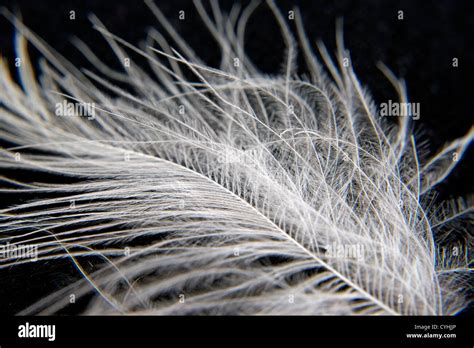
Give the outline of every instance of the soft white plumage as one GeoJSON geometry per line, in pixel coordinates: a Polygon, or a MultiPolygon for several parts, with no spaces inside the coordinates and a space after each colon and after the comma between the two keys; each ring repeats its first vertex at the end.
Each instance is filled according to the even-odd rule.
{"type": "MultiPolygon", "coordinates": [[[[287,49],[284,73],[274,78],[261,74],[245,55],[243,38],[246,22],[255,6],[245,9],[237,22],[235,13],[227,18],[213,1],[213,21],[198,1],[195,6],[223,51],[219,69],[206,66],[172,28],[154,4],[146,2],[174,40],[172,44],[156,31],[151,31],[143,51],[108,32],[96,17],[91,19],[123,62],[129,49],[147,58],[156,76],[150,76],[132,62],[122,71],[113,71],[101,64],[81,42],[78,46],[102,73],[103,77],[74,68],[8,13],[18,28],[17,53],[22,59],[21,88],[12,81],[5,60],[0,61],[0,137],[18,146],[1,151],[0,166],[53,173],[75,179],[73,184],[7,182],[18,192],[37,192],[38,199],[1,210],[0,241],[38,245],[40,267],[46,267],[59,258],[71,258],[82,275],[80,280],[31,305],[21,314],[54,313],[69,305],[69,294],[79,297],[96,292],[85,313],[174,314],[453,314],[464,308],[463,283],[469,273],[469,239],[459,245],[459,253],[452,254],[453,246],[439,248],[436,230],[471,212],[467,200],[438,210],[426,204],[434,186],[444,179],[456,164],[451,158],[455,151],[459,159],[472,138],[473,132],[447,146],[444,151],[425,164],[420,163],[408,118],[401,118],[398,125],[390,125],[377,116],[377,109],[351,68],[342,64],[347,54],[339,30],[337,58],[334,62],[322,44],[318,45],[324,66],[317,59],[296,12],[296,39],[272,1],[268,4],[282,30],[287,49]],[[95,107],[95,117],[57,117],[54,107],[65,100],[95,107]],[[27,38],[44,54],[39,81],[34,77],[26,49],[27,38]],[[298,41],[311,76],[304,78],[295,75],[296,45],[298,41]],[[193,72],[198,82],[185,78],[184,70],[193,72]],[[126,91],[113,82],[127,83],[126,91]],[[56,198],[41,198],[46,193],[56,198]]],[[[407,99],[404,84],[382,66],[404,103],[407,99]]],[[[1,268],[31,260],[0,259],[1,268]]]]}

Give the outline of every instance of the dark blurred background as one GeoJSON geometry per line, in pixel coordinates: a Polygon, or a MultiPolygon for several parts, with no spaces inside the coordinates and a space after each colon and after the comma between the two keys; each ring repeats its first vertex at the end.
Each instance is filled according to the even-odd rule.
{"type": "MultiPolygon", "coordinates": [[[[296,6],[300,7],[308,37],[312,40],[322,39],[332,54],[335,48],[335,24],[337,18],[343,18],[345,43],[351,54],[352,64],[361,81],[373,94],[376,104],[397,98],[394,90],[376,66],[379,61],[385,63],[398,76],[406,79],[410,101],[420,103],[421,118],[414,123],[418,143],[426,139],[433,153],[445,143],[466,133],[473,124],[474,112],[469,103],[473,102],[474,62],[474,0],[392,0],[338,0],[308,0],[304,1],[276,1],[284,14],[296,6]],[[451,61],[456,57],[460,66],[454,68],[451,61]],[[397,19],[400,9],[404,15],[404,20],[397,19]]],[[[134,44],[143,40],[149,27],[160,29],[160,25],[143,1],[107,0],[1,0],[0,5],[21,16],[27,26],[78,67],[92,67],[69,41],[72,36],[77,36],[87,43],[100,58],[110,66],[119,68],[119,63],[99,33],[92,28],[88,15],[93,12],[111,32],[134,44]],[[70,10],[75,10],[75,20],[70,20],[70,10]]],[[[246,33],[246,51],[256,65],[265,73],[276,74],[281,71],[284,46],[278,27],[267,5],[263,2],[250,19],[246,33]]],[[[220,57],[217,45],[205,28],[191,1],[173,0],[157,1],[156,4],[203,60],[214,66],[218,64],[220,57]],[[179,10],[185,10],[186,20],[178,20],[179,10]]],[[[474,192],[473,167],[474,153],[472,145],[464,159],[446,183],[439,186],[440,200],[474,192]]],[[[13,26],[4,18],[0,17],[0,54],[13,63],[13,26]]],[[[42,295],[36,285],[29,289],[22,289],[31,300],[13,301],[8,304],[0,303],[0,312],[15,312],[42,295]]],[[[66,279],[50,273],[40,275],[46,281],[40,286],[47,292],[48,287],[60,286],[66,279]]],[[[0,276],[0,292],[12,295],[15,279],[0,276]]],[[[223,10],[230,10],[235,1],[218,1],[223,10]]],[[[71,276],[78,273],[69,264],[68,271],[71,276]]],[[[31,48],[33,60],[38,58],[38,52],[31,48]]],[[[58,268],[57,275],[65,273],[64,269],[58,268]]],[[[302,66],[299,73],[304,73],[306,69],[302,66]]],[[[243,7],[250,2],[241,1],[243,7]]],[[[32,277],[26,269],[25,276],[32,277]]]]}
{"type": "MultiPolygon", "coordinates": [[[[332,53],[335,48],[335,24],[337,18],[343,18],[346,47],[351,51],[351,59],[358,77],[371,91],[377,104],[397,97],[391,86],[375,65],[380,61],[384,63],[398,76],[406,79],[410,101],[421,103],[421,119],[415,122],[415,129],[421,137],[429,141],[429,150],[435,151],[448,141],[465,134],[474,122],[474,111],[468,107],[472,101],[472,86],[474,79],[474,0],[391,0],[310,0],[304,1],[276,1],[284,14],[296,6],[300,8],[308,37],[313,40],[322,39],[332,53]],[[455,57],[459,59],[459,66],[454,68],[451,61],[455,57]],[[404,11],[404,20],[398,20],[398,10],[404,11]]],[[[111,32],[134,44],[143,40],[149,27],[161,28],[155,17],[142,1],[122,0],[1,0],[0,4],[20,15],[27,26],[78,67],[89,66],[85,59],[70,42],[71,36],[77,36],[88,44],[99,57],[110,66],[119,68],[119,63],[99,33],[93,29],[87,15],[94,12],[111,32]],[[75,10],[75,20],[69,20],[70,10],[75,10]]],[[[284,45],[275,21],[266,4],[262,2],[250,19],[246,34],[247,53],[264,73],[275,74],[281,71],[284,45]]],[[[159,0],[155,2],[168,19],[202,58],[211,65],[218,65],[220,55],[215,42],[205,28],[192,2],[188,0],[159,0]],[[184,21],[177,20],[180,9],[187,13],[184,21]]],[[[439,187],[443,197],[456,196],[474,190],[471,165],[474,158],[472,148],[466,159],[447,184],[439,187]]],[[[4,18],[0,18],[0,53],[13,63],[13,26],[4,18]]],[[[229,10],[236,1],[219,1],[223,10],[229,10]]],[[[244,6],[250,2],[237,2],[244,6]]],[[[34,59],[36,50],[31,50],[34,59]]],[[[304,66],[299,71],[304,73],[304,66]]]]}

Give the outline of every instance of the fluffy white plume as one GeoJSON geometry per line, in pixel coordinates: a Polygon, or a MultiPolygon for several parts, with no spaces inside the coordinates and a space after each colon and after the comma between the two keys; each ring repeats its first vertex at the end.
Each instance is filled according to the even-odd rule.
{"type": "MultiPolygon", "coordinates": [[[[64,178],[62,183],[21,182],[3,177],[3,192],[35,193],[36,199],[0,210],[0,241],[4,243],[38,245],[38,267],[49,267],[60,259],[69,258],[81,274],[80,279],[26,308],[21,314],[53,314],[68,306],[71,292],[79,298],[95,292],[84,313],[95,314],[369,314],[433,315],[458,313],[466,304],[462,291],[469,272],[471,236],[467,236],[453,255],[451,244],[441,244],[436,231],[472,213],[468,200],[437,208],[429,204],[432,188],[446,177],[457,162],[452,161],[454,151],[460,159],[474,132],[452,143],[426,164],[420,164],[408,116],[400,119],[399,125],[390,125],[378,116],[377,108],[351,68],[342,63],[347,55],[339,29],[337,57],[333,59],[322,44],[317,44],[324,65],[316,57],[297,11],[295,16],[296,32],[292,33],[274,3],[267,3],[280,27],[287,51],[282,75],[271,77],[260,73],[244,52],[245,25],[256,5],[224,15],[215,1],[210,15],[199,1],[195,6],[223,52],[220,68],[211,68],[201,61],[152,2],[146,2],[168,33],[151,30],[144,46],[140,49],[111,34],[95,16],[91,19],[122,63],[130,50],[148,59],[154,77],[132,62],[121,71],[114,71],[99,61],[81,41],[76,45],[102,74],[76,69],[5,10],[18,29],[16,48],[21,60],[21,88],[12,80],[5,60],[0,60],[0,138],[16,145],[0,152],[0,167],[56,174],[64,178]],[[33,43],[45,57],[40,63],[41,75],[36,79],[28,58],[26,41],[33,43]],[[305,79],[295,74],[297,43],[311,74],[305,79]],[[70,117],[57,111],[66,100],[88,112],[70,117]]],[[[404,84],[382,67],[399,94],[400,102],[407,102],[404,84]]],[[[1,269],[31,260],[7,258],[0,261],[1,269]]]]}

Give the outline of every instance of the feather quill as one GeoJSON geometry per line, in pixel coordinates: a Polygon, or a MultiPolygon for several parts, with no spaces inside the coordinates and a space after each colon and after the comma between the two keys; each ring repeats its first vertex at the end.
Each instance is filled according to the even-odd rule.
{"type": "MultiPolygon", "coordinates": [[[[15,145],[0,151],[0,167],[52,174],[71,180],[71,184],[30,182],[26,183],[4,177],[2,192],[35,193],[35,199],[0,210],[0,243],[36,244],[41,268],[67,257],[76,266],[80,278],[28,307],[19,314],[54,314],[69,306],[69,293],[81,298],[93,294],[84,314],[344,314],[438,315],[457,313],[467,305],[462,289],[470,270],[470,236],[466,237],[460,257],[440,248],[435,230],[467,214],[452,211],[453,205],[446,205],[430,214],[423,198],[453,170],[452,153],[462,154],[474,136],[472,130],[425,164],[419,164],[416,145],[406,118],[394,126],[383,122],[368,92],[361,85],[351,66],[345,66],[342,59],[347,56],[340,29],[335,61],[320,42],[318,46],[324,65],[318,60],[304,31],[300,15],[296,12],[297,38],[310,73],[308,79],[295,75],[296,40],[274,2],[267,2],[282,32],[287,51],[282,76],[261,75],[244,52],[245,25],[256,5],[224,15],[214,0],[211,15],[198,0],[195,7],[222,50],[221,67],[213,69],[202,62],[151,1],[146,2],[173,42],[152,28],[143,48],[135,47],[109,32],[95,16],[90,18],[120,61],[124,62],[130,50],[148,60],[154,77],[132,62],[121,71],[115,71],[101,63],[84,43],[76,40],[77,46],[102,74],[78,70],[5,10],[4,14],[17,26],[16,49],[22,60],[20,71],[21,88],[12,80],[5,59],[0,60],[0,138],[15,145]],[[94,117],[58,117],[54,109],[65,100],[76,105],[94,105],[94,117]],[[28,58],[27,40],[37,47],[45,57],[40,63],[41,76],[36,79],[28,58]],[[195,75],[192,82],[184,72],[195,75]]],[[[382,66],[404,103],[407,97],[404,84],[382,66]]],[[[0,260],[0,269],[32,261],[8,258],[0,260]]],[[[468,213],[473,208],[463,200],[462,208],[468,213]]]]}

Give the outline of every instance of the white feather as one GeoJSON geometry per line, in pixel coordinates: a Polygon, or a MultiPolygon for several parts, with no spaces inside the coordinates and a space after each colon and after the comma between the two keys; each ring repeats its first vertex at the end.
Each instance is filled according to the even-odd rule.
{"type": "MultiPolygon", "coordinates": [[[[121,61],[128,57],[128,49],[148,59],[155,76],[151,76],[132,62],[122,71],[113,71],[101,63],[81,41],[76,45],[104,76],[79,71],[6,12],[18,29],[17,50],[23,63],[20,69],[22,89],[11,79],[5,60],[0,60],[0,138],[17,145],[1,151],[0,167],[58,174],[75,181],[69,184],[20,182],[4,178],[15,193],[34,192],[39,198],[1,210],[0,241],[37,245],[40,267],[47,267],[58,259],[69,258],[77,266],[81,279],[26,308],[21,314],[54,314],[69,305],[69,293],[80,297],[96,292],[85,313],[100,314],[362,314],[427,315],[454,314],[466,306],[461,284],[469,271],[469,256],[457,258],[438,248],[432,224],[443,224],[451,209],[440,211],[433,223],[422,198],[451,171],[456,163],[446,159],[455,151],[462,151],[473,138],[473,130],[424,165],[418,163],[417,151],[407,118],[394,127],[377,117],[377,109],[353,71],[341,63],[347,53],[339,33],[337,58],[334,62],[322,44],[318,44],[325,67],[317,59],[296,12],[297,36],[311,76],[305,79],[295,74],[296,42],[275,4],[269,2],[288,48],[283,75],[272,77],[261,74],[244,53],[244,29],[255,4],[243,11],[238,22],[236,10],[228,18],[213,2],[213,20],[198,1],[197,9],[223,52],[219,70],[205,65],[175,31],[153,3],[146,2],[175,42],[169,44],[163,35],[152,29],[145,48],[139,49],[108,32],[96,17],[91,19],[121,61]],[[84,105],[95,104],[95,118],[55,116],[55,106],[66,99],[84,105]],[[27,55],[26,40],[30,41],[44,54],[39,81],[35,78],[27,55]],[[192,82],[184,76],[187,69],[198,79],[192,82]]],[[[382,68],[397,89],[401,102],[407,99],[404,84],[382,68]]],[[[3,259],[0,269],[31,260],[3,259]]]]}

